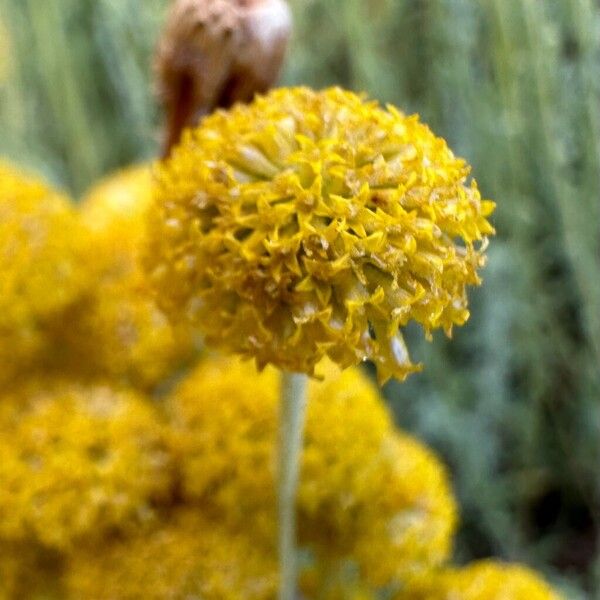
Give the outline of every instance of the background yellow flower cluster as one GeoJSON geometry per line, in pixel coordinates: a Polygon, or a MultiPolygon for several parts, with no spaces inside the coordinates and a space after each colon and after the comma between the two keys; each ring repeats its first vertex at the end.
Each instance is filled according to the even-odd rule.
{"type": "MultiPolygon", "coordinates": [[[[0,210],[6,217],[0,266],[6,312],[1,326],[16,350],[5,367],[0,404],[0,598],[115,599],[201,597],[206,600],[273,598],[277,588],[275,478],[278,376],[270,367],[259,374],[251,363],[214,356],[200,356],[192,336],[173,330],[148,294],[138,260],[151,179],[146,168],[115,176],[76,208],[44,185],[6,166],[0,179],[0,210]],[[16,345],[32,330],[40,342],[34,347],[16,345]]],[[[558,597],[533,575],[493,566],[483,571],[446,570],[458,516],[446,470],[438,458],[416,439],[396,429],[380,395],[363,372],[354,368],[341,372],[330,363],[318,365],[319,379],[312,381],[300,488],[297,506],[304,559],[302,585],[307,598],[374,598],[383,589],[412,597],[497,600],[527,584],[546,600],[558,597]],[[483,580],[489,592],[470,582],[483,580]]]]}
{"type": "MultiPolygon", "coordinates": [[[[428,370],[400,385],[390,384],[384,391],[398,421],[440,450],[451,467],[462,516],[457,541],[460,560],[493,555],[527,561],[560,578],[569,599],[583,600],[600,587],[597,565],[599,429],[598,376],[600,297],[597,231],[600,185],[598,153],[599,6],[590,0],[527,3],[520,0],[407,0],[289,0],[295,12],[296,35],[283,80],[318,87],[340,84],[417,112],[473,165],[483,192],[500,201],[495,221],[500,233],[490,251],[484,286],[471,296],[472,322],[455,334],[453,342],[429,344],[408,332],[415,359],[424,360],[428,370]]],[[[95,0],[0,0],[0,152],[35,168],[79,195],[95,180],[119,166],[145,159],[156,152],[158,115],[151,89],[149,59],[169,0],[95,0]]],[[[340,597],[369,597],[356,586],[340,590],[340,597]]],[[[14,345],[1,364],[14,362],[17,349],[14,345]]],[[[16,557],[10,545],[3,557],[16,557]]],[[[38,568],[38,581],[49,585],[38,568]]],[[[28,551],[33,565],[40,557],[28,551]]]]}

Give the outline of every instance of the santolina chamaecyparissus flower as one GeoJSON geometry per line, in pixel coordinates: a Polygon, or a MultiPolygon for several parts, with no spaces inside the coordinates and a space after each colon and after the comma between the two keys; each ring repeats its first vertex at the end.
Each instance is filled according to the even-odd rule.
{"type": "Polygon", "coordinates": [[[30,364],[45,343],[45,327],[81,295],[88,281],[81,254],[84,238],[73,207],[68,199],[41,181],[24,174],[10,165],[0,161],[0,381],[10,379],[20,369],[30,364]]]}
{"type": "Polygon", "coordinates": [[[103,385],[88,386],[58,381],[34,381],[0,394],[0,541],[5,542],[34,542],[59,550],[68,549],[84,538],[101,539],[110,532],[123,531],[151,520],[154,503],[167,498],[171,492],[172,472],[164,429],[153,405],[134,392],[115,390],[103,385]]]}
{"type": "MultiPolygon", "coordinates": [[[[363,580],[373,586],[389,585],[443,563],[450,555],[456,523],[456,506],[444,467],[436,456],[411,436],[396,430],[376,387],[357,367],[342,371],[330,363],[318,366],[324,380],[310,382],[305,444],[301,461],[302,473],[297,502],[301,546],[309,548],[331,571],[352,563],[363,580]]],[[[253,539],[271,538],[276,522],[275,476],[278,404],[278,372],[270,367],[258,373],[253,364],[232,358],[207,357],[172,392],[165,403],[171,426],[170,445],[181,475],[180,490],[183,500],[203,506],[208,514],[217,514],[234,528],[244,527],[252,514],[253,539]]]]}
{"type": "Polygon", "coordinates": [[[411,319],[421,324],[427,334],[440,326],[450,335],[453,325],[462,325],[468,318],[466,286],[481,283],[477,271],[483,265],[487,236],[495,232],[487,219],[495,204],[482,199],[466,162],[453,154],[443,139],[437,137],[418,119],[336,87],[319,92],[305,88],[279,89],[252,102],[207,116],[198,128],[188,131],[169,159],[157,167],[156,201],[151,216],[151,242],[145,261],[162,306],[169,312],[201,326],[209,344],[255,358],[259,367],[271,363],[285,370],[312,374],[317,363],[326,355],[345,368],[368,358],[376,364],[381,382],[393,376],[401,379],[417,368],[411,362],[400,331],[411,319]]]}
{"type": "Polygon", "coordinates": [[[65,577],[67,597],[74,600],[84,598],[123,600],[135,600],[139,598],[201,598],[205,600],[270,600],[276,597],[278,577],[275,549],[257,542],[250,527],[245,531],[229,529],[221,523],[205,518],[197,507],[178,510],[166,521],[148,532],[143,532],[125,539],[106,540],[105,545],[85,545],[69,555],[65,577]]]}
{"type": "Polygon", "coordinates": [[[72,373],[79,377],[103,377],[133,385],[137,388],[151,390],[193,358],[196,354],[193,335],[189,328],[174,327],[164,313],[158,308],[149,288],[145,274],[140,264],[139,255],[145,239],[146,213],[152,202],[153,176],[149,165],[138,165],[114,174],[94,186],[79,203],[78,214],[86,239],[83,255],[92,281],[84,298],[70,309],[65,319],[68,327],[59,322],[52,332],[53,338],[62,351],[55,367],[62,373],[72,373]]]}
{"type": "Polygon", "coordinates": [[[563,596],[551,588],[541,576],[528,568],[520,565],[488,560],[482,560],[460,568],[446,568],[436,572],[432,572],[420,578],[415,578],[401,593],[396,596],[396,600],[542,600],[563,600],[563,596]]]}

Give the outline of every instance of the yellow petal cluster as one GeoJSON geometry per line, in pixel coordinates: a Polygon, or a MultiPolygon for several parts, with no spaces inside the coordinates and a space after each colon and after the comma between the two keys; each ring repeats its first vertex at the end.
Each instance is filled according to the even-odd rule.
{"type": "Polygon", "coordinates": [[[76,214],[68,199],[51,189],[46,184],[22,174],[12,167],[0,161],[0,382],[12,376],[17,368],[26,367],[33,357],[43,346],[45,339],[45,327],[78,298],[87,283],[86,272],[80,254],[84,236],[78,227],[76,214]]]}
{"type": "Polygon", "coordinates": [[[333,545],[346,550],[351,544],[357,530],[356,516],[367,508],[373,496],[381,493],[386,485],[390,467],[385,450],[386,442],[395,432],[390,416],[377,390],[357,367],[341,371],[331,364],[319,367],[325,376],[324,381],[310,381],[309,400],[302,464],[301,484],[298,494],[302,518],[301,530],[322,542],[324,546],[333,545]]]}
{"type": "Polygon", "coordinates": [[[275,501],[274,479],[275,457],[275,443],[277,431],[278,379],[276,371],[269,368],[259,374],[251,363],[220,357],[207,357],[188,375],[167,399],[166,409],[171,427],[170,443],[181,473],[181,492],[186,501],[212,505],[231,522],[237,523],[246,519],[248,514],[272,508],[275,501]]]}
{"type": "Polygon", "coordinates": [[[79,374],[101,375],[122,381],[144,389],[152,388],[174,372],[194,355],[194,344],[190,332],[174,328],[152,298],[139,259],[139,251],[145,235],[146,212],[152,200],[152,174],[149,166],[141,166],[128,169],[109,178],[92,189],[82,202],[80,209],[81,226],[87,237],[84,256],[95,281],[86,298],[69,312],[69,325],[54,333],[64,354],[58,361],[61,371],[70,370],[79,374]]]}
{"type": "Polygon", "coordinates": [[[56,382],[30,386],[0,397],[0,538],[16,542],[29,539],[56,549],[66,549],[82,537],[100,538],[108,532],[145,522],[153,516],[153,503],[168,496],[172,483],[172,474],[162,425],[150,403],[131,392],[118,392],[102,386],[88,387],[56,382]]]}
{"type": "Polygon", "coordinates": [[[554,590],[536,573],[524,566],[513,564],[507,564],[488,560],[477,562],[463,568],[447,569],[412,582],[404,592],[397,596],[397,600],[563,600],[562,596],[554,590]]]}
{"type": "MultiPolygon", "coordinates": [[[[311,381],[298,504],[301,543],[312,549],[319,559],[337,565],[355,562],[366,580],[375,585],[383,585],[439,564],[448,557],[456,521],[456,511],[444,468],[434,456],[412,438],[395,432],[385,407],[374,387],[358,369],[339,370],[331,365],[324,365],[324,381],[311,381]]],[[[252,363],[226,358],[211,358],[205,360],[174,392],[167,402],[173,430],[172,444],[181,472],[183,498],[197,503],[238,527],[252,515],[255,524],[274,521],[276,516],[274,490],[276,455],[278,376],[274,368],[258,373],[252,363]]]]}
{"type": "Polygon", "coordinates": [[[381,468],[385,476],[380,487],[372,490],[367,500],[356,513],[356,522],[351,531],[353,535],[352,546],[347,556],[360,566],[361,579],[376,588],[386,586],[393,582],[406,582],[419,573],[424,573],[446,561],[452,553],[452,542],[457,522],[457,512],[455,502],[450,492],[446,473],[436,456],[412,437],[402,434],[396,434],[385,441],[382,451],[385,463],[381,468]]]}
{"type": "Polygon", "coordinates": [[[171,157],[157,168],[156,204],[151,216],[152,235],[146,262],[162,305],[172,313],[201,326],[209,344],[256,359],[259,367],[269,363],[290,371],[310,373],[325,355],[346,368],[368,358],[376,363],[380,379],[403,378],[414,369],[399,330],[410,321],[420,322],[427,334],[440,326],[450,335],[453,325],[462,325],[468,318],[466,287],[480,283],[477,271],[483,264],[486,237],[494,232],[486,218],[493,210],[493,202],[482,201],[475,181],[469,182],[469,166],[414,116],[408,117],[389,105],[386,109],[355,94],[336,88],[318,92],[305,88],[279,89],[246,105],[213,114],[186,135],[171,157]]]}
{"type": "Polygon", "coordinates": [[[199,598],[203,600],[273,600],[276,595],[278,577],[276,552],[273,548],[263,547],[253,539],[250,529],[243,533],[227,530],[217,523],[206,520],[196,509],[182,511],[165,524],[151,533],[137,536],[128,540],[114,543],[108,547],[83,549],[73,554],[69,561],[66,578],[67,597],[76,600],[87,598],[97,600],[138,600],[142,598],[170,599],[199,598]]]}

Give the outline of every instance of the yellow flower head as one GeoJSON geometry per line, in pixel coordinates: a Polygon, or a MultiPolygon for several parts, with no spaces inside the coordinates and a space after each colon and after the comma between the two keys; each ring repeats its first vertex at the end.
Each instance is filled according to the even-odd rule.
{"type": "Polygon", "coordinates": [[[401,600],[562,600],[562,596],[548,585],[538,574],[523,566],[492,561],[480,561],[463,568],[449,569],[414,580],[396,599],[401,600]]]}
{"type": "Polygon", "coordinates": [[[445,562],[452,552],[452,542],[457,522],[456,503],[451,493],[446,472],[435,455],[412,437],[402,434],[397,434],[386,439],[382,447],[381,484],[366,498],[355,515],[356,521],[352,528],[353,540],[347,556],[360,566],[361,578],[372,586],[377,587],[408,581],[413,577],[445,562]]]}
{"type": "MultiPolygon", "coordinates": [[[[323,382],[314,381],[310,383],[307,422],[298,502],[299,530],[302,544],[312,549],[319,561],[343,564],[353,562],[358,565],[364,578],[376,585],[383,585],[439,563],[447,558],[455,525],[455,506],[443,467],[436,458],[411,437],[395,432],[384,404],[367,378],[357,369],[342,371],[329,364],[323,382]]],[[[274,368],[258,373],[252,364],[230,359],[211,358],[204,361],[174,392],[168,401],[174,452],[181,470],[183,497],[236,526],[246,523],[251,513],[254,527],[275,522],[274,472],[276,460],[278,376],[274,368]]]]}
{"type": "Polygon", "coordinates": [[[171,427],[170,441],[180,471],[182,496],[186,501],[208,503],[235,523],[246,519],[249,511],[255,512],[274,504],[274,446],[277,433],[277,403],[278,377],[274,370],[268,369],[259,374],[251,364],[232,359],[209,357],[200,362],[167,399],[167,410],[171,427]]]}
{"type": "Polygon", "coordinates": [[[12,375],[16,369],[25,365],[42,346],[45,338],[44,327],[77,299],[87,282],[80,254],[83,238],[74,210],[69,200],[38,181],[21,174],[13,168],[0,162],[0,381],[12,375]]]}
{"type": "Polygon", "coordinates": [[[463,324],[468,317],[465,286],[479,283],[477,269],[483,264],[486,236],[494,232],[486,217],[494,210],[492,202],[482,201],[475,182],[468,183],[469,167],[414,116],[408,118],[391,106],[385,109],[352,93],[336,88],[318,92],[305,88],[277,89],[252,103],[208,116],[158,169],[157,201],[152,217],[153,236],[146,261],[162,304],[171,312],[200,325],[210,344],[254,358],[260,366],[270,363],[290,371],[310,373],[325,354],[345,368],[368,358],[376,363],[382,382],[391,376],[403,378],[414,369],[398,329],[414,319],[428,332],[442,326],[449,335],[454,324],[463,324]]]}
{"type": "Polygon", "coordinates": [[[275,598],[277,586],[277,563],[275,549],[262,547],[253,539],[250,528],[245,534],[230,530],[201,516],[196,509],[188,509],[177,514],[167,523],[148,534],[136,536],[124,541],[74,552],[67,565],[66,586],[70,598],[77,599],[88,598],[98,600],[138,600],[142,598],[201,598],[205,600],[270,600],[275,598]]]}
{"type": "Polygon", "coordinates": [[[95,285],[91,287],[89,296],[69,313],[69,325],[54,333],[64,354],[58,361],[60,367],[81,374],[103,375],[119,379],[145,389],[151,388],[172,374],[194,354],[194,345],[190,332],[172,326],[151,295],[139,259],[139,250],[145,235],[146,213],[152,198],[152,173],[148,166],[133,167],[109,178],[92,189],[81,203],[80,216],[88,241],[85,251],[86,263],[95,276],[95,285]]]}
{"type": "Polygon", "coordinates": [[[171,488],[171,469],[162,426],[149,403],[133,393],[118,392],[106,387],[87,388],[69,384],[32,385],[27,389],[5,394],[0,401],[0,538],[17,541],[31,537],[46,546],[62,549],[85,536],[100,537],[108,531],[148,520],[152,515],[152,503],[169,495],[171,488]]]}

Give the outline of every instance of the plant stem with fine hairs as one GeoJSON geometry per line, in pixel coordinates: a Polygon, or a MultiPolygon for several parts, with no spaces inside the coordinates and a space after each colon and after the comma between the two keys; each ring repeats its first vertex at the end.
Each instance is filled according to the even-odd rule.
{"type": "Polygon", "coordinates": [[[279,534],[280,585],[279,600],[292,600],[296,599],[297,573],[296,522],[295,510],[306,409],[306,387],[307,379],[306,375],[283,372],[281,378],[281,387],[279,429],[279,455],[278,488],[279,534]]]}

